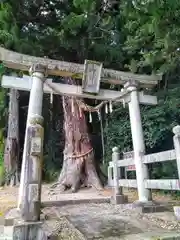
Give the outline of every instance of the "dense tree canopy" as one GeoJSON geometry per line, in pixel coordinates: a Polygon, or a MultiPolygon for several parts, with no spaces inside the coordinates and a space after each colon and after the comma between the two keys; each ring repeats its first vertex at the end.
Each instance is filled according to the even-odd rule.
{"type": "MultiPolygon", "coordinates": [[[[180,2],[168,0],[138,0],[128,1],[124,0],[118,1],[84,0],[53,0],[49,1],[45,0],[21,0],[17,1],[11,0],[4,0],[0,5],[0,43],[10,49],[20,52],[38,56],[47,56],[51,58],[83,63],[85,59],[101,61],[107,67],[127,71],[150,74],[156,72],[163,74],[163,81],[152,91],[159,97],[159,104],[155,107],[142,107],[142,114],[145,136],[147,151],[149,152],[163,150],[172,148],[172,127],[179,123],[180,117],[179,105],[180,93],[179,74],[180,34],[180,2]]],[[[132,149],[130,126],[129,122],[128,111],[121,106],[116,106],[114,111],[110,116],[106,117],[105,131],[105,135],[107,146],[107,160],[109,160],[112,146],[117,145],[122,149],[128,150],[132,149]]],[[[50,144],[57,139],[57,134],[55,130],[51,139],[50,144]]],[[[61,115],[54,107],[54,115],[61,115]]],[[[95,122],[93,128],[97,128],[95,122]]],[[[3,90],[0,94],[3,96],[3,90]]],[[[1,119],[0,127],[3,120],[1,119]]]]}

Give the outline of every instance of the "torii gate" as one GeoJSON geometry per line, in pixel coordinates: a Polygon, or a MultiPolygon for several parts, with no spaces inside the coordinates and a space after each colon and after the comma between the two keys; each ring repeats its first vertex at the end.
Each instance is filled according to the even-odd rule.
{"type": "Polygon", "coordinates": [[[18,207],[21,213],[21,217],[26,221],[38,221],[40,217],[41,187],[41,172],[43,137],[43,127],[42,108],[43,92],[48,93],[59,94],[84,98],[88,98],[111,101],[123,101],[129,104],[129,110],[135,161],[136,165],[139,200],[142,202],[146,202],[150,200],[150,192],[141,184],[143,179],[148,178],[146,165],[141,162],[141,156],[145,153],[145,149],[139,104],[152,105],[157,105],[157,97],[145,94],[137,90],[140,88],[152,88],[161,80],[161,76],[154,75],[150,76],[145,75],[141,75],[118,71],[103,68],[101,63],[86,60],[84,65],[36,57],[17,53],[0,47],[0,59],[3,63],[5,67],[26,71],[30,71],[32,77],[25,76],[21,78],[10,76],[3,76],[2,81],[2,87],[30,91],[30,96],[24,147],[19,195],[18,207]],[[44,84],[45,80],[48,75],[52,75],[65,77],[82,78],[82,86],[70,85],[57,83],[53,83],[51,79],[47,79],[46,84],[44,84]],[[100,89],[100,81],[111,84],[124,85],[124,92],[100,89]]]}

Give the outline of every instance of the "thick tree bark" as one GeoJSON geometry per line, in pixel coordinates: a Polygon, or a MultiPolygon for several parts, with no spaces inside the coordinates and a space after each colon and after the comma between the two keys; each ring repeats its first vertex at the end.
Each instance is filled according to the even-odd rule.
{"type": "Polygon", "coordinates": [[[11,89],[9,95],[9,111],[8,126],[8,130],[6,142],[5,147],[4,161],[5,171],[5,184],[8,185],[14,186],[19,184],[18,166],[19,154],[19,108],[18,101],[19,95],[17,90],[13,89],[11,89]]]}
{"type": "MultiPolygon", "coordinates": [[[[95,166],[93,149],[91,143],[88,133],[88,130],[84,113],[78,104],[75,98],[64,96],[63,99],[64,121],[65,140],[64,159],[63,165],[58,181],[59,182],[53,186],[57,186],[59,190],[63,191],[70,188],[75,193],[81,186],[88,187],[93,187],[100,190],[102,187],[101,183],[97,174],[95,166]]],[[[72,83],[71,78],[67,83],[72,83]]]]}

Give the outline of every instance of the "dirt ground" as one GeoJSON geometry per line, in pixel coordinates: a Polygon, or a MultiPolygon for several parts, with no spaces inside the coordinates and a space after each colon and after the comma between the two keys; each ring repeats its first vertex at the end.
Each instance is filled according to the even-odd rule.
{"type": "MultiPolygon", "coordinates": [[[[74,198],[72,199],[83,198],[92,198],[103,197],[101,196],[107,197],[111,196],[111,189],[105,189],[104,191],[100,192],[95,192],[92,190],[81,190],[77,193],[73,194],[66,193],[66,192],[63,194],[59,194],[56,190],[53,194],[49,195],[50,187],[52,185],[46,184],[45,183],[42,187],[42,201],[53,200],[62,200],[69,199],[74,198]]],[[[0,190],[0,215],[4,214],[8,210],[17,206],[18,192],[18,187],[1,187],[0,190]]],[[[137,191],[136,191],[132,189],[124,189],[124,194],[128,196],[129,202],[132,202],[138,199],[137,191]]],[[[168,202],[173,200],[172,196],[168,195],[164,196],[156,193],[153,193],[153,200],[164,201],[168,202]]]]}
{"type": "MultiPolygon", "coordinates": [[[[54,232],[55,235],[62,236],[58,239],[88,240],[96,239],[111,240],[132,240],[136,239],[140,240],[151,239],[165,239],[156,237],[164,235],[166,237],[172,234],[177,234],[178,238],[175,239],[180,239],[180,224],[176,219],[173,212],[169,212],[146,214],[139,213],[134,209],[130,208],[131,204],[123,205],[113,205],[109,203],[100,203],[96,204],[92,203],[81,204],[60,205],[61,207],[56,206],[46,207],[42,210],[44,214],[49,217],[53,215],[51,219],[44,222],[44,228],[50,232],[54,232]]],[[[60,194],[58,191],[50,192],[50,185],[46,184],[42,186],[42,202],[53,201],[62,201],[62,203],[69,200],[100,199],[108,199],[112,194],[112,189],[105,189],[99,192],[92,189],[82,189],[76,193],[65,192],[60,194]]],[[[15,208],[17,206],[18,192],[18,187],[4,187],[0,189],[0,212],[1,216],[6,214],[11,208],[15,208]]],[[[175,200],[169,195],[164,196],[153,192],[153,200],[164,202],[172,202],[175,200]]],[[[138,199],[137,192],[131,189],[124,189],[124,194],[128,196],[129,203],[138,199]]],[[[11,217],[11,213],[16,209],[14,209],[8,213],[11,217]]],[[[171,240],[175,238],[167,238],[171,240]]]]}

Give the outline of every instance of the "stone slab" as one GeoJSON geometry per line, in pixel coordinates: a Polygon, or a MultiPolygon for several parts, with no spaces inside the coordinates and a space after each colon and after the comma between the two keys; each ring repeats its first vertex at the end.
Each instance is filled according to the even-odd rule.
{"type": "Polygon", "coordinates": [[[121,205],[117,205],[103,204],[100,205],[92,204],[85,205],[73,205],[65,206],[58,208],[59,213],[63,215],[84,235],[87,240],[99,239],[108,240],[157,240],[163,240],[180,239],[180,227],[174,231],[165,229],[156,223],[157,222],[150,221],[148,217],[146,219],[142,213],[140,218],[136,210],[135,211],[131,210],[130,211],[121,205]]]}

